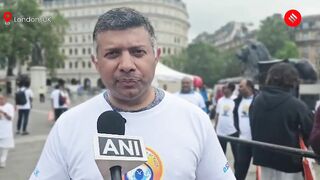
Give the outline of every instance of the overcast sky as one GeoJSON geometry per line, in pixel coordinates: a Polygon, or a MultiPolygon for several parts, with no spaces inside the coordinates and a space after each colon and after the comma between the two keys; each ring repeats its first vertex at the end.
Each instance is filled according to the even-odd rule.
{"type": "Polygon", "coordinates": [[[275,13],[281,13],[283,16],[287,10],[294,9],[299,11],[302,16],[309,15],[320,14],[320,0],[181,0],[186,3],[189,16],[189,20],[191,27],[189,30],[189,41],[193,39],[197,35],[202,32],[206,31],[212,33],[216,30],[230,21],[251,22],[255,24],[255,27],[259,27],[259,22],[266,17],[275,13]]]}

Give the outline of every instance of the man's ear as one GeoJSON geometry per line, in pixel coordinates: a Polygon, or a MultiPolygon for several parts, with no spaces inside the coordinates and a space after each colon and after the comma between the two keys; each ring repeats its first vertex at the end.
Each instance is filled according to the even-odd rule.
{"type": "Polygon", "coordinates": [[[161,48],[157,48],[155,52],[155,59],[158,63],[159,62],[161,53],[161,48]]]}
{"type": "Polygon", "coordinates": [[[98,66],[99,68],[98,61],[98,60],[96,56],[92,54],[91,56],[91,60],[93,64],[94,64],[97,71],[99,71],[99,70],[98,66]]]}

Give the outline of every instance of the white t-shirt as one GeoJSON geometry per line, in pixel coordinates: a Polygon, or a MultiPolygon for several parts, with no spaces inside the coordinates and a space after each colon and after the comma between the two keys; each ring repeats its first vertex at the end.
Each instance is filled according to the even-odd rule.
{"type": "Polygon", "coordinates": [[[31,103],[30,99],[34,97],[33,91],[29,88],[21,87],[23,88],[18,89],[18,91],[24,91],[26,96],[27,101],[25,105],[17,105],[17,109],[31,109],[31,103]]]}
{"type": "MultiPolygon", "coordinates": [[[[228,164],[208,116],[198,108],[166,92],[165,96],[159,104],[150,109],[138,112],[121,112],[121,115],[127,120],[125,134],[129,135],[142,137],[147,148],[148,160],[148,165],[141,165],[141,169],[148,171],[153,173],[154,177],[160,177],[165,180],[205,180],[209,179],[222,180],[234,180],[235,178],[228,164]]],[[[68,180],[71,178],[77,180],[83,179],[92,180],[103,180],[94,159],[93,141],[92,140],[94,135],[97,131],[97,120],[100,114],[111,109],[110,105],[107,103],[101,94],[73,108],[61,115],[51,131],[48,138],[38,163],[29,180],[68,180]]],[[[127,179],[134,180],[131,176],[136,172],[133,170],[126,174],[127,179]]]]}
{"type": "Polygon", "coordinates": [[[234,100],[231,98],[229,98],[223,97],[218,100],[216,111],[218,114],[217,135],[230,135],[236,132],[237,131],[234,125],[234,121],[233,112],[235,105],[234,100]]]}
{"type": "Polygon", "coordinates": [[[239,124],[240,133],[239,137],[243,139],[251,140],[252,138],[251,134],[251,130],[249,116],[249,108],[252,102],[253,98],[253,96],[249,98],[242,98],[241,102],[240,102],[238,110],[239,124]]]}
{"type": "Polygon", "coordinates": [[[7,138],[12,138],[13,136],[13,122],[12,124],[14,117],[14,106],[12,104],[8,103],[7,103],[2,106],[0,106],[0,110],[4,112],[10,116],[11,118],[11,120],[8,120],[2,113],[0,116],[0,139],[7,138]]]}
{"type": "Polygon", "coordinates": [[[174,94],[181,98],[182,98],[192,103],[193,104],[194,104],[202,109],[206,108],[205,102],[203,98],[200,93],[199,93],[195,91],[192,91],[194,92],[183,94],[185,93],[182,93],[178,92],[174,94]]]}
{"type": "Polygon", "coordinates": [[[68,101],[70,101],[68,93],[63,91],[59,89],[54,89],[56,90],[53,90],[51,94],[51,98],[53,101],[53,108],[55,109],[64,108],[68,108],[68,101]],[[66,98],[66,103],[64,105],[60,106],[59,103],[59,96],[60,94],[66,98]]]}

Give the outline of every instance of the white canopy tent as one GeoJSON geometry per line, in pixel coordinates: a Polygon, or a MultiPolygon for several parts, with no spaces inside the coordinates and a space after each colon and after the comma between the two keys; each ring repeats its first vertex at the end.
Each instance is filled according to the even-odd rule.
{"type": "Polygon", "coordinates": [[[163,88],[163,85],[166,85],[168,89],[167,90],[171,92],[175,92],[180,90],[182,77],[183,78],[186,77],[190,77],[192,80],[194,76],[189,74],[183,73],[175,70],[171,68],[166,66],[163,64],[159,62],[157,65],[155,73],[155,76],[152,84],[156,87],[163,88]]]}

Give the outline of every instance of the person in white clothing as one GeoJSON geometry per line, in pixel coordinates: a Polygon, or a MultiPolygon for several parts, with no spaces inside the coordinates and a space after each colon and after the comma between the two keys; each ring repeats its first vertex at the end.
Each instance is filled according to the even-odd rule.
{"type": "Polygon", "coordinates": [[[0,167],[2,167],[2,168],[6,166],[6,162],[9,150],[9,149],[14,148],[13,127],[12,123],[14,116],[14,107],[12,104],[8,103],[5,96],[4,95],[0,94],[0,167]]]}
{"type": "MultiPolygon", "coordinates": [[[[216,130],[218,135],[237,137],[238,137],[238,132],[234,125],[234,121],[233,112],[235,106],[235,102],[232,98],[233,91],[235,90],[235,84],[233,83],[227,83],[223,88],[223,92],[224,96],[219,99],[217,103],[215,120],[216,120],[215,124],[215,128],[216,130]]],[[[231,143],[231,147],[234,158],[235,160],[236,158],[237,148],[237,144],[233,143],[231,143]]],[[[227,141],[223,140],[224,139],[219,139],[221,145],[224,152],[225,153],[226,153],[227,147],[227,141]]]]}
{"type": "Polygon", "coordinates": [[[24,93],[24,97],[23,98],[25,99],[24,104],[20,104],[16,102],[16,109],[18,109],[18,116],[17,129],[16,134],[20,134],[21,132],[21,125],[22,127],[22,135],[28,135],[29,133],[27,130],[28,123],[29,119],[30,111],[32,107],[32,103],[34,95],[32,90],[28,87],[30,87],[30,81],[28,80],[23,80],[18,83],[19,88],[18,88],[17,92],[21,92],[24,93]]]}
{"type": "MultiPolygon", "coordinates": [[[[252,140],[249,113],[250,107],[253,100],[256,95],[256,90],[255,92],[253,81],[246,79],[242,79],[239,84],[239,97],[234,100],[235,102],[234,114],[235,124],[236,129],[239,131],[239,138],[248,140],[252,140]]],[[[252,156],[252,146],[244,144],[239,144],[237,148],[238,149],[237,153],[237,157],[235,160],[235,175],[238,180],[245,180],[250,164],[252,156]]]]}
{"type": "Polygon", "coordinates": [[[64,180],[75,179],[104,180],[94,160],[93,137],[97,132],[97,120],[101,113],[110,110],[118,111],[126,120],[125,134],[142,137],[146,146],[148,161],[144,164],[128,172],[123,172],[123,180],[135,180],[139,174],[139,179],[170,180],[205,180],[209,179],[222,180],[236,180],[228,164],[208,116],[202,110],[191,104],[162,90],[151,86],[160,54],[160,49],[156,47],[156,41],[154,31],[148,19],[140,13],[130,8],[116,8],[110,10],[99,17],[93,35],[96,55],[92,55],[92,61],[100,75],[103,82],[108,89],[104,92],[62,114],[50,132],[42,153],[34,171],[31,175],[30,180],[64,180]]]}
{"type": "Polygon", "coordinates": [[[184,77],[181,82],[181,91],[175,93],[178,97],[182,98],[187,101],[199,107],[204,111],[206,112],[206,107],[205,102],[201,94],[196,91],[192,90],[192,79],[188,77],[184,77]]]}
{"type": "Polygon", "coordinates": [[[55,120],[55,121],[59,118],[61,114],[68,110],[68,108],[70,103],[70,99],[67,91],[65,88],[65,81],[61,79],[58,81],[58,85],[56,85],[54,90],[52,91],[51,95],[51,99],[52,111],[54,112],[55,120]]]}

